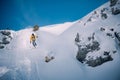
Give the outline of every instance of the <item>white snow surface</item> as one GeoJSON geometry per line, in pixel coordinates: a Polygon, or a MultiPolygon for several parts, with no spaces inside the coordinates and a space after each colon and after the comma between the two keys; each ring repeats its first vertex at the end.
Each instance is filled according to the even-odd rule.
{"type": "Polygon", "coordinates": [[[73,22],[65,22],[67,23],[53,25],[45,26],[44,26],[40,29],[43,31],[49,32],[56,35],[60,35],[62,33],[72,25],[75,23],[73,22]]]}
{"type": "MultiPolygon", "coordinates": [[[[120,14],[116,15],[113,15],[108,11],[105,12],[109,15],[107,19],[103,20],[100,16],[100,10],[103,8],[110,8],[109,6],[109,2],[102,6],[81,19],[74,22],[67,23],[49,26],[41,28],[37,31],[33,33],[32,28],[25,29],[18,31],[13,31],[12,34],[13,39],[10,42],[10,44],[6,45],[4,49],[0,49],[0,80],[120,80],[120,46],[118,45],[118,41],[116,38],[112,38],[108,36],[106,36],[106,33],[110,33],[113,35],[115,34],[109,29],[114,28],[114,31],[120,32],[120,14]],[[100,44],[100,51],[92,52],[94,53],[90,53],[86,56],[91,56],[95,58],[99,56],[103,56],[103,52],[105,51],[109,51],[113,58],[113,61],[110,61],[96,67],[91,67],[85,64],[80,63],[76,58],[76,56],[78,49],[76,45],[74,40],[76,36],[77,32],[78,33],[80,34],[81,44],[88,44],[89,42],[87,38],[93,34],[94,31],[95,33],[95,40],[97,40],[100,44]],[[36,41],[37,45],[35,49],[30,42],[30,34],[35,33],[38,37],[36,41]],[[53,56],[56,58],[47,63],[45,61],[45,56],[53,56]],[[100,31],[101,27],[105,28],[105,31],[100,31]],[[96,15],[93,15],[94,11],[98,11],[96,15]],[[91,16],[92,20],[93,21],[87,21],[91,16]],[[112,51],[116,51],[114,50],[118,51],[114,54],[113,55],[112,51]],[[95,16],[99,14],[99,17],[95,16]]],[[[0,34],[0,40],[2,40],[2,34],[0,34]]]]}

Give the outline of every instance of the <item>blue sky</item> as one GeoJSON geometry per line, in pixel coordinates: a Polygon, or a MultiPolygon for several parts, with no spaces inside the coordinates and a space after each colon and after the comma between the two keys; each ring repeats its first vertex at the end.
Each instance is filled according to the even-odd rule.
{"type": "Polygon", "coordinates": [[[0,0],[0,29],[4,29],[9,28],[15,30],[19,30],[27,27],[28,26],[32,26],[37,24],[38,25],[41,27],[42,26],[54,24],[67,22],[72,21],[78,20],[79,19],[83,17],[90,12],[103,4],[110,0],[0,0]]]}

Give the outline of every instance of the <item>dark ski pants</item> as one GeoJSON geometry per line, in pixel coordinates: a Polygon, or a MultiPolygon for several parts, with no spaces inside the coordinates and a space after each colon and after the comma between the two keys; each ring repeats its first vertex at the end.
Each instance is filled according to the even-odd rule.
{"type": "Polygon", "coordinates": [[[32,43],[35,48],[37,45],[34,39],[32,42],[32,43]]]}

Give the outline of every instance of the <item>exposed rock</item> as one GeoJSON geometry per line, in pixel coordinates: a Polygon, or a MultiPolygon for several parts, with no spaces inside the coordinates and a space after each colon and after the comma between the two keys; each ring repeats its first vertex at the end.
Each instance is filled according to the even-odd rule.
{"type": "Polygon", "coordinates": [[[8,41],[3,41],[2,44],[6,44],[4,45],[11,43],[8,41]]]}
{"type": "Polygon", "coordinates": [[[39,26],[37,25],[36,25],[33,27],[33,31],[38,31],[39,30],[39,26]]]}
{"type": "Polygon", "coordinates": [[[101,18],[103,19],[107,19],[107,17],[108,17],[106,13],[101,13],[101,18]]]}
{"type": "Polygon", "coordinates": [[[6,41],[8,39],[5,37],[3,37],[2,41],[6,41]]]}
{"type": "Polygon", "coordinates": [[[75,40],[75,42],[80,42],[79,35],[79,33],[77,33],[75,40]]]}
{"type": "Polygon", "coordinates": [[[110,6],[112,6],[116,5],[116,4],[118,0],[110,0],[110,6]]]}
{"type": "Polygon", "coordinates": [[[97,50],[97,51],[101,48],[99,47],[100,45],[97,41],[93,41],[92,44],[90,44],[86,45],[87,49],[91,52],[97,50]]]}
{"type": "Polygon", "coordinates": [[[110,33],[106,33],[106,35],[112,37],[112,34],[110,33]]]}
{"type": "Polygon", "coordinates": [[[10,43],[9,40],[8,42],[6,37],[5,36],[2,40],[2,44],[6,44],[5,45],[10,43]]]}
{"type": "Polygon", "coordinates": [[[120,9],[116,8],[117,9],[112,8],[112,14],[115,15],[120,14],[120,9]]]}
{"type": "Polygon", "coordinates": [[[86,56],[88,53],[93,51],[98,50],[101,48],[99,46],[101,45],[96,41],[92,41],[92,43],[87,45],[84,47],[82,46],[84,45],[76,45],[78,46],[78,50],[76,58],[81,62],[83,63],[85,60],[86,56]]]}
{"type": "Polygon", "coordinates": [[[82,49],[79,47],[78,46],[79,49],[76,57],[82,64],[84,60],[85,62],[86,54],[88,53],[88,49],[86,48],[82,48],[82,49]]]}
{"type": "Polygon", "coordinates": [[[115,36],[118,40],[120,43],[120,33],[115,32],[114,34],[115,36]]]}
{"type": "Polygon", "coordinates": [[[5,47],[1,45],[0,44],[0,49],[3,49],[5,47]]]}
{"type": "Polygon", "coordinates": [[[4,47],[1,41],[0,43],[0,49],[3,49],[4,47]]]}
{"type": "MultiPolygon", "coordinates": [[[[78,48],[78,51],[76,57],[82,64],[85,60],[87,53],[91,52],[95,50],[99,50],[100,49],[99,46],[100,44],[98,42],[94,40],[94,36],[95,34],[94,32],[90,38],[92,41],[93,42],[85,45],[83,45],[77,44],[78,48]]],[[[80,42],[78,42],[79,38],[80,37],[77,37],[77,41],[74,42],[78,43],[80,42]]],[[[76,35],[79,36],[79,34],[76,35]]]]}
{"type": "Polygon", "coordinates": [[[110,52],[106,51],[104,51],[104,55],[109,55],[110,52]]]}
{"type": "Polygon", "coordinates": [[[90,41],[95,39],[94,38],[95,33],[93,33],[92,36],[88,37],[89,42],[90,41]]]}
{"type": "Polygon", "coordinates": [[[94,14],[97,14],[97,11],[94,11],[94,14]]]}
{"type": "Polygon", "coordinates": [[[88,65],[89,66],[95,67],[100,65],[108,61],[112,61],[114,59],[109,55],[103,58],[101,57],[98,57],[95,59],[86,60],[88,61],[86,62],[88,65]]]}
{"type": "Polygon", "coordinates": [[[51,57],[47,56],[45,58],[45,62],[49,62],[55,58],[52,56],[51,57]]]}
{"type": "MultiPolygon", "coordinates": [[[[95,67],[100,65],[106,62],[110,61],[114,60],[113,59],[110,54],[110,51],[104,51],[103,56],[104,54],[104,57],[100,56],[100,57],[93,58],[92,56],[88,56],[86,55],[92,52],[99,51],[100,49],[99,45],[100,47],[100,45],[98,41],[94,40],[94,38],[95,32],[94,34],[93,32],[92,37],[88,37],[91,39],[89,39],[90,43],[89,44],[85,44],[83,45],[78,42],[80,44],[77,44],[78,48],[78,53],[77,51],[76,59],[82,63],[85,63],[89,65],[87,66],[95,67]],[[88,58],[89,59],[86,58],[87,56],[88,58]]],[[[115,50],[114,52],[116,52],[115,50]]]]}
{"type": "Polygon", "coordinates": [[[117,24],[117,26],[120,26],[120,24],[117,24]]]}
{"type": "Polygon", "coordinates": [[[107,10],[108,10],[108,8],[104,8],[101,10],[101,14],[102,13],[107,10]]]}
{"type": "Polygon", "coordinates": [[[5,30],[0,32],[3,33],[1,34],[8,36],[12,35],[11,34],[11,32],[5,30]]]}
{"type": "Polygon", "coordinates": [[[105,28],[101,27],[100,30],[101,31],[105,31],[105,28]]]}
{"type": "Polygon", "coordinates": [[[116,50],[112,52],[114,53],[118,52],[116,51],[116,50]]]}
{"type": "Polygon", "coordinates": [[[114,31],[114,28],[109,29],[112,31],[114,31]]]}
{"type": "Polygon", "coordinates": [[[87,21],[87,22],[91,22],[92,21],[92,17],[90,17],[87,21]]]}
{"type": "Polygon", "coordinates": [[[89,42],[92,38],[90,37],[88,37],[89,42]]]}

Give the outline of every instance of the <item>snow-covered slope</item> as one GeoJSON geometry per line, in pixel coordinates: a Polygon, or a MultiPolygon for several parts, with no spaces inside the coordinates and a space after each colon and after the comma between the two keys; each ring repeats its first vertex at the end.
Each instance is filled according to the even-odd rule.
{"type": "Polygon", "coordinates": [[[74,24],[74,22],[65,22],[67,23],[53,25],[45,26],[40,29],[43,31],[45,31],[49,32],[53,34],[59,35],[60,34],[70,27],[70,26],[74,24]]]}
{"type": "Polygon", "coordinates": [[[110,2],[107,3],[100,7],[81,19],[74,22],[66,23],[62,24],[58,24],[41,28],[37,31],[33,32],[32,28],[22,30],[18,31],[11,31],[7,30],[0,31],[0,46],[5,46],[0,48],[0,80],[120,80],[120,75],[119,77],[120,71],[119,69],[120,65],[120,44],[119,46],[120,40],[120,16],[119,11],[117,15],[116,12],[110,9],[115,8],[120,9],[120,0],[118,0],[115,4],[111,6],[110,2]],[[38,37],[36,41],[37,45],[36,49],[30,44],[30,40],[29,40],[31,33],[35,33],[38,37]],[[46,56],[49,58],[54,57],[49,63],[45,62],[46,56]],[[109,59],[113,58],[111,59],[113,60],[108,60],[108,57],[106,60],[106,56],[110,55],[109,59]],[[86,54],[81,54],[81,53],[85,53],[86,54]],[[103,62],[105,63],[100,63],[103,62]]]}

